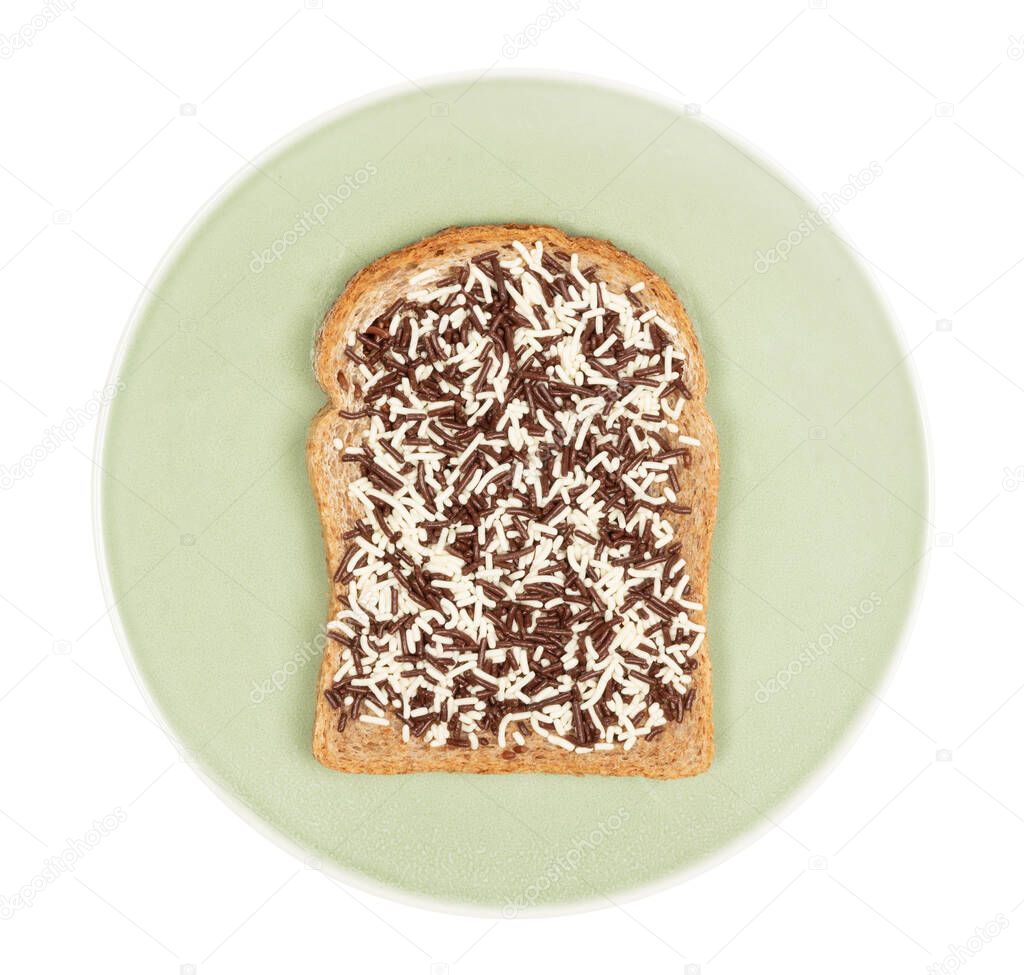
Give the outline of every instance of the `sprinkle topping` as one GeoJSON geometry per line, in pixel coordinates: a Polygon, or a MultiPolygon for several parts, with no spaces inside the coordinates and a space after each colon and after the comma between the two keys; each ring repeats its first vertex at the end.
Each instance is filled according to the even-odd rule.
{"type": "Polygon", "coordinates": [[[333,578],[341,605],[328,633],[340,646],[340,664],[326,698],[339,713],[339,731],[351,720],[400,728],[403,739],[419,738],[432,747],[498,747],[512,759],[531,733],[568,752],[628,749],[661,733],[668,721],[681,721],[694,702],[693,674],[705,627],[689,617],[699,610],[671,521],[689,516],[690,465],[699,441],[681,434],[678,421],[690,398],[673,325],[642,303],[642,281],[619,293],[572,255],[514,241],[510,248],[475,255],[467,263],[419,273],[410,280],[409,293],[350,338],[338,383],[355,397],[354,408],[338,412],[355,423],[348,443],[333,441],[341,462],[359,465],[349,493],[360,510],[333,578]]]}

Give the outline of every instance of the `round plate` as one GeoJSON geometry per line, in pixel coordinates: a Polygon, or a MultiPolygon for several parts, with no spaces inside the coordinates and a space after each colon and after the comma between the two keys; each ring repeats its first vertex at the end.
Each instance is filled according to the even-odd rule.
{"type": "Polygon", "coordinates": [[[448,80],[357,105],[318,123],[250,168],[203,213],[152,283],[114,369],[122,388],[108,409],[99,492],[102,549],[126,644],[154,705],[199,770],[291,846],[364,887],[507,916],[612,897],[673,879],[755,831],[826,763],[872,698],[900,642],[922,556],[927,470],[921,420],[899,342],[882,303],[847,247],[809,214],[815,207],[747,149],[679,108],[627,91],[566,78],[519,77],[448,80]],[[709,406],[720,436],[722,476],[709,601],[717,754],[711,772],[679,782],[527,775],[355,776],[326,771],[310,756],[311,725],[328,592],[317,515],[305,473],[306,425],[324,401],[310,365],[314,329],[352,273],[376,257],[450,224],[536,222],[611,240],[649,264],[678,290],[696,325],[711,377],[709,406]]]}

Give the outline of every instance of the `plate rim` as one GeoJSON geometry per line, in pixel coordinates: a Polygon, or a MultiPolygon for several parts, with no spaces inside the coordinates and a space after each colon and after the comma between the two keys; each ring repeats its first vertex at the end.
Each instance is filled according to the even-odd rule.
{"type": "MultiPolygon", "coordinates": [[[[614,898],[603,894],[516,909],[511,919],[505,908],[429,895],[390,885],[332,861],[323,861],[273,823],[259,815],[199,762],[188,761],[184,748],[154,696],[136,661],[114,592],[104,526],[105,448],[113,401],[102,402],[94,437],[91,485],[91,522],[97,571],[109,622],[127,668],[156,723],[183,761],[226,807],[275,845],[305,863],[361,891],[397,903],[439,913],[504,920],[552,917],[586,913],[660,894],[718,867],[765,836],[774,825],[764,817],[717,849],[654,880],[614,892],[614,898]]],[[[546,69],[501,68],[440,73],[380,88],[341,103],[304,121],[257,153],[216,188],[182,226],[148,276],[117,339],[106,383],[117,380],[131,341],[156,293],[153,289],[182,254],[197,231],[223,201],[252,177],[252,164],[262,165],[327,125],[359,111],[429,87],[468,82],[464,94],[486,80],[574,85],[648,101],[678,113],[685,103],[641,86],[587,73],[546,69]]],[[[834,773],[871,722],[881,704],[881,694],[892,685],[920,616],[932,560],[932,548],[924,537],[921,557],[912,567],[914,578],[908,605],[893,646],[875,687],[859,703],[847,729],[809,776],[771,807],[774,820],[790,816],[834,773]]],[[[747,156],[802,201],[814,201],[816,195],[772,156],[723,123],[705,115],[688,115],[747,156]]],[[[833,214],[826,227],[851,258],[885,318],[901,352],[910,352],[906,334],[874,271],[833,214]]],[[[934,512],[933,438],[921,379],[908,353],[900,361],[908,377],[920,428],[924,473],[924,520],[930,525],[934,512]]]]}

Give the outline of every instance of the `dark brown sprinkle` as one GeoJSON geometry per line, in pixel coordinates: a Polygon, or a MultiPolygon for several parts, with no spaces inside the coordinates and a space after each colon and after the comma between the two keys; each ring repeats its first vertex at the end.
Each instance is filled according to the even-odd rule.
{"type": "Polygon", "coordinates": [[[336,709],[342,706],[343,702],[343,693],[338,689],[332,687],[325,691],[325,696],[332,707],[336,709]]]}
{"type": "Polygon", "coordinates": [[[402,307],[404,303],[404,298],[398,298],[383,312],[379,315],[375,322],[385,322],[389,323],[393,317],[402,307]]]}

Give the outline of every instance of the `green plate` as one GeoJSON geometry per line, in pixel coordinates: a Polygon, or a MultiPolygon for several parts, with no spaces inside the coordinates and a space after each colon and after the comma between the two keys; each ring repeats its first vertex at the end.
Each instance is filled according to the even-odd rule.
{"type": "Polygon", "coordinates": [[[118,356],[113,380],[123,384],[106,413],[98,497],[102,558],[126,647],[153,704],[196,767],[238,808],[288,846],[356,884],[430,904],[509,915],[593,903],[673,881],[754,835],[832,759],[871,704],[901,641],[923,555],[928,476],[921,417],[898,339],[884,305],[846,245],[808,213],[815,206],[748,149],[679,107],[590,81],[519,76],[445,81],[360,103],[319,122],[251,166],[202,213],[154,279],[118,356]],[[711,773],[676,782],[526,775],[362,777],[329,772],[312,760],[310,738],[327,591],[317,515],[305,474],[306,424],[324,401],[309,364],[315,327],[349,277],[371,259],[450,224],[533,221],[612,240],[659,271],[681,295],[697,326],[710,373],[710,410],[720,432],[722,478],[709,603],[717,754],[711,773]]]}

